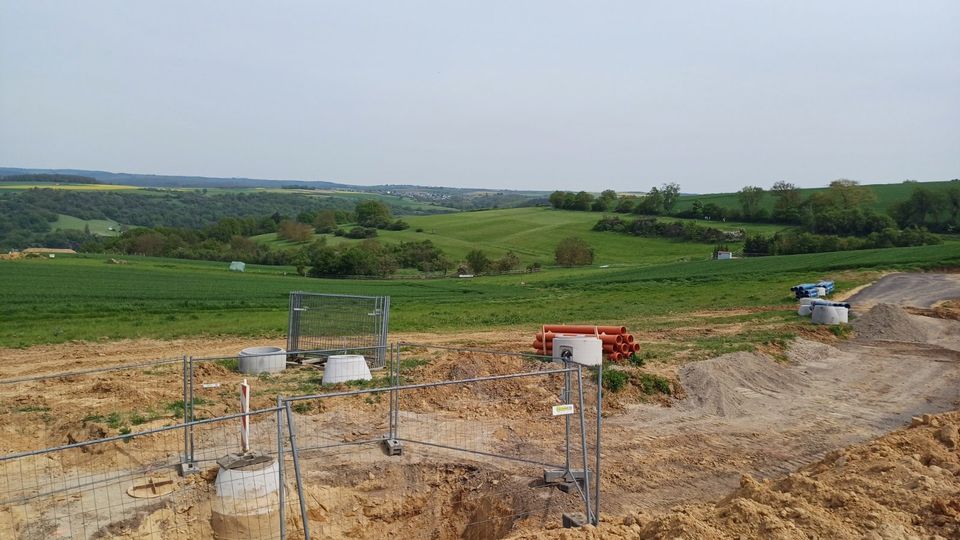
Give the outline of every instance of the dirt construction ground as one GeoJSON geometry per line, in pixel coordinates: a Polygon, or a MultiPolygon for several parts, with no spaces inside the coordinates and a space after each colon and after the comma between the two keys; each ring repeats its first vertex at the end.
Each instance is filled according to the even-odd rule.
{"type": "MultiPolygon", "coordinates": [[[[659,370],[674,379],[683,398],[649,404],[612,397],[603,435],[603,520],[598,528],[541,530],[519,520],[466,534],[461,525],[475,516],[497,512],[498,497],[474,499],[468,504],[454,492],[457,484],[498,485],[517,481],[508,475],[492,476],[481,468],[418,469],[417,474],[431,476],[436,498],[422,492],[400,502],[389,520],[413,519],[423,511],[458,521],[436,533],[397,525],[336,532],[364,538],[400,534],[413,538],[494,537],[755,538],[960,538],[960,467],[958,427],[960,400],[960,324],[953,315],[960,295],[960,276],[953,274],[891,274],[849,298],[856,314],[851,338],[816,341],[802,338],[792,342],[781,359],[746,351],[659,370]]],[[[0,402],[6,414],[35,415],[34,422],[6,422],[0,428],[0,453],[9,453],[90,438],[107,431],[101,422],[89,421],[90,414],[133,409],[144,403],[161,404],[178,398],[178,363],[167,371],[155,370],[149,385],[108,373],[90,380],[62,379],[0,386],[0,402]],[[89,385],[93,392],[77,392],[77,385],[89,385]]],[[[0,380],[189,355],[230,355],[252,343],[239,339],[164,342],[147,340],[42,346],[21,350],[0,350],[0,380]]],[[[457,335],[458,344],[525,351],[529,332],[457,335]]],[[[420,407],[422,423],[449,411],[444,394],[426,394],[420,407]]],[[[390,337],[429,343],[450,343],[450,335],[410,335],[390,337]]],[[[317,516],[333,506],[316,491],[311,516],[317,516]]],[[[461,369],[462,364],[440,357],[435,364],[416,369],[461,369]]],[[[373,480],[374,460],[348,472],[373,480]]],[[[211,365],[208,380],[228,380],[225,369],[211,365]]],[[[159,414],[137,429],[161,426],[171,419],[159,414]]],[[[215,396],[208,400],[208,417],[223,413],[215,396]]],[[[501,514],[529,503],[514,500],[501,514]]],[[[523,436],[533,440],[541,434],[533,427],[523,436]]],[[[532,407],[540,407],[544,396],[530,397],[532,407]]],[[[270,405],[271,394],[259,396],[261,405],[270,405]]],[[[376,469],[377,474],[405,474],[400,471],[376,469]]]]}

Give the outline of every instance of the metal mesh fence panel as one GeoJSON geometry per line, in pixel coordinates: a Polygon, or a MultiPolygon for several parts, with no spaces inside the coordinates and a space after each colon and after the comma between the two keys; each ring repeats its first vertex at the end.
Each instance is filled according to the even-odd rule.
{"type": "MultiPolygon", "coordinates": [[[[591,416],[596,412],[595,374],[532,355],[409,344],[389,349],[383,360],[388,369],[371,374],[364,363],[344,365],[338,381],[323,385],[323,374],[331,365],[290,365],[282,372],[251,376],[235,372],[237,357],[179,359],[0,382],[0,394],[16,385],[34,385],[36,395],[75,393],[71,412],[44,411],[66,419],[40,430],[50,436],[0,441],[7,455],[0,457],[0,538],[212,538],[215,529],[236,538],[336,538],[344,537],[487,538],[559,524],[561,514],[586,511],[587,491],[581,478],[591,475],[596,439],[591,416]],[[236,455],[240,449],[239,383],[246,377],[251,386],[250,447],[260,461],[253,463],[236,455]],[[580,475],[581,481],[556,482],[557,471],[580,475]],[[587,415],[557,415],[557,405],[567,405],[587,415]]],[[[18,422],[39,411],[19,410],[13,395],[2,403],[10,421],[18,422]]]]}
{"type": "MultiPolygon", "coordinates": [[[[472,355],[474,365],[489,365],[497,375],[461,376],[457,381],[435,380],[433,375],[405,378],[402,385],[346,390],[332,394],[292,398],[303,477],[303,490],[312,538],[373,537],[448,538],[496,538],[515,530],[534,530],[560,523],[562,513],[583,512],[583,496],[575,487],[565,491],[545,481],[545,469],[564,469],[569,439],[579,433],[566,433],[564,418],[552,416],[552,406],[559,404],[565,376],[577,373],[535,358],[520,358],[506,366],[504,354],[444,349],[444,356],[472,355]],[[384,440],[398,438],[403,452],[394,454],[384,440]],[[516,372],[524,366],[531,371],[516,372]]],[[[394,359],[394,368],[417,369],[427,365],[423,358],[403,364],[412,352],[430,354],[428,348],[411,347],[394,359]]],[[[583,465],[582,446],[578,443],[571,448],[571,458],[583,465]]],[[[394,381],[402,377],[404,369],[399,369],[390,376],[394,381]]]]}
{"type": "Polygon", "coordinates": [[[292,292],[290,296],[290,304],[288,338],[288,351],[316,351],[305,356],[324,358],[333,354],[357,354],[365,356],[370,369],[383,368],[385,364],[390,303],[389,297],[356,296],[292,292]]]}
{"type": "MultiPolygon", "coordinates": [[[[216,460],[238,448],[239,422],[237,416],[163,428],[34,452],[9,455],[0,458],[0,538],[23,539],[56,538],[213,538],[214,530],[241,531],[237,537],[280,538],[279,491],[269,487],[279,482],[278,466],[271,456],[272,465],[218,480],[219,465],[216,460]],[[201,465],[199,474],[182,477],[178,475],[182,457],[183,439],[190,426],[196,441],[201,465]]],[[[276,411],[251,412],[251,438],[254,447],[277,453],[276,411]]]]}
{"type": "Polygon", "coordinates": [[[169,359],[71,370],[58,373],[38,374],[0,380],[0,453],[11,453],[97,439],[130,431],[138,431],[183,421],[183,359],[169,359]]]}

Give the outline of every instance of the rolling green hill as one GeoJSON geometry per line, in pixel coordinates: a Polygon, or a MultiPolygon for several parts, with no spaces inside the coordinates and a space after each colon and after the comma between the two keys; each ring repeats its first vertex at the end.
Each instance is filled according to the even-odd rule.
{"type": "MultiPolygon", "coordinates": [[[[864,185],[876,194],[877,200],[870,206],[876,210],[886,213],[894,203],[909,198],[914,187],[919,185],[932,190],[942,190],[953,184],[954,181],[942,181],[938,182],[906,182],[886,184],[878,184],[864,185]]],[[[690,209],[694,201],[699,200],[704,204],[713,203],[723,208],[740,209],[740,202],[736,193],[717,193],[713,194],[691,195],[681,195],[674,210],[678,212],[690,209]]],[[[768,193],[763,197],[761,207],[771,211],[775,198],[768,193]]],[[[805,200],[813,193],[828,190],[827,186],[822,188],[807,188],[799,190],[805,200]]],[[[770,186],[764,186],[766,190],[770,186]]]]}
{"type": "MultiPolygon", "coordinates": [[[[378,239],[385,243],[430,240],[453,260],[462,260],[471,249],[482,249],[490,258],[498,258],[512,249],[525,265],[536,261],[546,265],[553,264],[554,250],[558,242],[567,236],[579,236],[596,250],[595,265],[620,265],[655,264],[682,260],[709,259],[714,245],[638,237],[622,234],[591,231],[594,225],[603,215],[599,213],[558,210],[543,207],[467,212],[429,216],[413,216],[404,218],[410,225],[409,229],[401,231],[378,231],[378,239]]],[[[763,224],[720,223],[700,222],[725,230],[743,228],[748,231],[770,233],[782,230],[783,226],[763,224]]],[[[278,239],[274,233],[255,237],[256,241],[268,243],[275,247],[297,247],[297,245],[278,239]]],[[[323,235],[330,245],[358,241],[330,235],[323,235]]]]}

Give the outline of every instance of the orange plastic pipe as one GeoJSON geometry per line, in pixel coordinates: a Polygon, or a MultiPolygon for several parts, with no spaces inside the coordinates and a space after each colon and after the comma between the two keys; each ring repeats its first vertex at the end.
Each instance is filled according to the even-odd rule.
{"type": "Polygon", "coordinates": [[[544,325],[543,330],[547,332],[568,333],[594,334],[595,332],[604,333],[612,335],[619,334],[625,334],[627,331],[626,327],[606,326],[571,325],[544,325]]]}
{"type": "Polygon", "coordinates": [[[629,343],[633,343],[634,341],[634,336],[631,334],[625,334],[624,337],[625,342],[629,343]]]}
{"type": "Polygon", "coordinates": [[[633,351],[636,352],[640,350],[640,346],[639,343],[633,343],[633,351]]]}
{"type": "MultiPolygon", "coordinates": [[[[603,343],[607,344],[616,343],[622,343],[625,337],[621,335],[614,335],[600,334],[599,337],[603,343]]],[[[546,341],[551,342],[554,337],[559,336],[570,335],[568,334],[548,332],[546,334],[546,341]]],[[[544,335],[541,331],[536,334],[536,338],[539,342],[544,340],[544,335]]],[[[572,335],[592,336],[595,334],[591,333],[589,334],[574,334],[572,335]]]]}
{"type": "MultiPolygon", "coordinates": [[[[624,352],[623,346],[624,348],[628,344],[603,344],[602,349],[604,353],[620,352],[624,352]]],[[[549,353],[553,350],[552,342],[547,342],[546,347],[542,341],[535,341],[532,346],[535,349],[539,351],[545,351],[549,353]]]]}

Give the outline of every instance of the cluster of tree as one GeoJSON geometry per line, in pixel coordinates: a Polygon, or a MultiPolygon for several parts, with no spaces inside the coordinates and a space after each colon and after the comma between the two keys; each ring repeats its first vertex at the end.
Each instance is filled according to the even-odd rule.
{"type": "Polygon", "coordinates": [[[16,197],[4,196],[0,198],[0,248],[14,248],[25,247],[42,238],[51,230],[51,223],[57,220],[57,213],[27,205],[20,204],[16,197]]]}
{"type": "Polygon", "coordinates": [[[102,237],[71,231],[57,231],[57,234],[72,235],[70,244],[56,247],[71,247],[80,251],[87,252],[170,257],[174,258],[224,261],[241,260],[250,263],[284,265],[293,263],[295,253],[284,249],[273,249],[268,245],[255,242],[242,232],[244,220],[227,218],[218,223],[201,229],[171,227],[139,228],[130,229],[115,237],[102,237]]]}
{"type": "Polygon", "coordinates": [[[758,234],[747,237],[744,246],[744,254],[750,256],[775,255],[783,255],[840,251],[940,244],[942,241],[939,236],[921,228],[913,227],[901,230],[890,228],[861,237],[826,235],[821,235],[805,232],[777,233],[770,237],[758,234]]]}
{"type": "Polygon", "coordinates": [[[595,253],[594,249],[590,246],[582,239],[578,237],[567,237],[560,241],[554,250],[556,264],[569,267],[589,265],[593,263],[595,253]]]}
{"type": "Polygon", "coordinates": [[[841,179],[832,182],[826,190],[814,192],[805,198],[797,186],[787,182],[776,182],[770,190],[755,186],[746,186],[737,193],[739,208],[723,208],[715,204],[695,200],[690,209],[677,213],[678,216],[700,219],[787,223],[797,225],[806,233],[862,237],[891,228],[921,227],[940,232],[953,232],[960,229],[960,180],[943,189],[933,189],[917,184],[907,199],[897,202],[885,213],[869,207],[877,201],[876,194],[869,188],[851,180],[841,179]],[[764,204],[768,196],[773,198],[772,206],[764,204]]]}
{"type": "Polygon", "coordinates": [[[494,260],[489,258],[485,252],[479,249],[473,249],[465,256],[465,264],[458,269],[458,273],[472,273],[476,274],[493,273],[503,273],[519,269],[521,262],[518,256],[510,250],[499,259],[494,260]]]}
{"type": "Polygon", "coordinates": [[[683,221],[663,222],[653,218],[643,217],[632,220],[624,220],[617,216],[605,216],[593,226],[593,231],[610,231],[631,234],[636,236],[666,238],[687,241],[710,243],[741,240],[744,235],[743,230],[731,231],[725,231],[712,227],[704,226],[692,221],[683,221]]]}
{"type": "Polygon", "coordinates": [[[381,201],[377,200],[365,200],[356,203],[354,211],[356,223],[361,226],[375,229],[400,230],[406,229],[410,226],[401,220],[394,220],[389,207],[381,201]]]}
{"type": "Polygon", "coordinates": [[[81,184],[100,184],[103,183],[94,178],[85,176],[60,174],[39,173],[37,174],[17,174],[0,176],[0,181],[5,182],[40,183],[58,183],[81,184]]]}
{"type": "Polygon", "coordinates": [[[946,189],[935,191],[919,185],[914,185],[910,197],[895,204],[891,210],[892,216],[901,227],[918,226],[941,232],[955,232],[960,229],[960,181],[954,179],[946,189]]]}
{"type": "Polygon", "coordinates": [[[304,267],[309,266],[309,275],[314,277],[337,276],[389,276],[401,268],[412,268],[425,272],[447,272],[453,265],[440,249],[436,247],[428,239],[421,242],[401,242],[395,245],[385,245],[373,239],[354,244],[342,244],[336,247],[331,247],[321,238],[310,245],[297,254],[296,263],[300,272],[304,267]]]}
{"type": "Polygon", "coordinates": [[[590,193],[582,191],[576,193],[564,191],[555,191],[549,197],[550,204],[557,209],[585,211],[608,212],[647,214],[670,214],[678,201],[680,186],[675,183],[668,183],[660,186],[651,188],[647,194],[642,196],[628,195],[618,195],[614,190],[605,190],[595,197],[590,193]]]}

